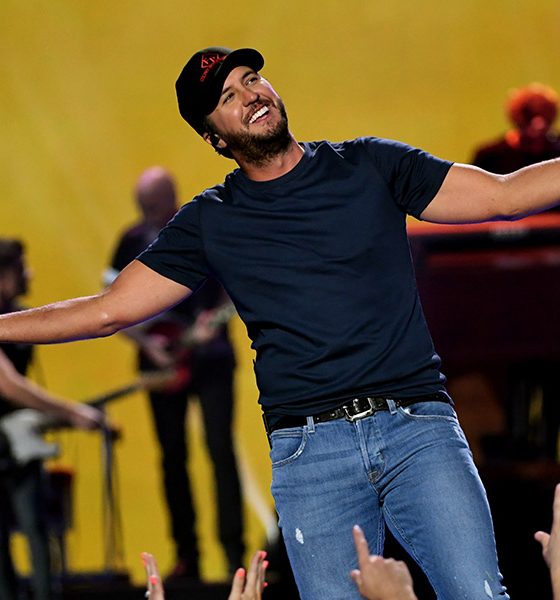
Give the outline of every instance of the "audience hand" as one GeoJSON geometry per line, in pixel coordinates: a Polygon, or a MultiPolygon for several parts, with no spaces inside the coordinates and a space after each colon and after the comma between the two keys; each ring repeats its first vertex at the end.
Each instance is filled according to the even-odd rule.
{"type": "Polygon", "coordinates": [[[236,572],[233,578],[231,590],[228,600],[261,600],[263,589],[268,585],[265,581],[265,572],[269,562],[265,560],[266,556],[266,552],[258,550],[253,556],[247,574],[244,568],[239,568],[236,572]]]}
{"type": "MultiPolygon", "coordinates": [[[[233,578],[231,590],[228,600],[261,600],[264,588],[268,585],[265,581],[265,573],[269,562],[265,560],[266,556],[266,552],[262,551],[257,551],[252,558],[247,574],[243,568],[238,569],[233,578]]],[[[141,556],[147,576],[147,590],[146,597],[150,600],[165,600],[164,591],[161,579],[155,558],[150,553],[144,552],[141,556]]]]}
{"type": "Polygon", "coordinates": [[[353,570],[350,575],[362,596],[368,600],[418,600],[413,590],[413,582],[409,571],[405,563],[390,558],[386,559],[380,556],[370,555],[368,545],[362,530],[356,524],[353,529],[353,534],[358,560],[359,569],[353,570]]]}
{"type": "Polygon", "coordinates": [[[552,510],[553,514],[553,518],[551,534],[541,531],[536,532],[534,536],[537,541],[541,544],[542,548],[543,557],[550,570],[550,575],[555,598],[560,598],[560,484],[557,484],[555,490],[552,510]]]}
{"type": "Polygon", "coordinates": [[[165,600],[164,592],[161,579],[155,558],[149,553],[143,552],[141,556],[147,576],[147,590],[146,597],[150,600],[165,600]]]}

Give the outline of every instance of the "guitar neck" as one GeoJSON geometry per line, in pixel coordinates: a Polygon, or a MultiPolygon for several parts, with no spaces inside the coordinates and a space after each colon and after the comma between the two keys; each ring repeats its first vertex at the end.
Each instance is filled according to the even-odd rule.
{"type": "MultiPolygon", "coordinates": [[[[106,403],[132,393],[144,387],[143,379],[140,379],[132,383],[82,402],[82,403],[98,409],[103,409],[106,403]]],[[[43,431],[67,426],[68,422],[64,419],[48,414],[43,413],[39,411],[33,411],[38,413],[35,418],[37,429],[43,431]]]]}
{"type": "Polygon", "coordinates": [[[103,408],[104,404],[130,394],[139,390],[160,390],[164,389],[176,379],[178,373],[173,369],[168,370],[150,371],[141,373],[139,378],[130,383],[82,402],[96,408],[103,408]]]}
{"type": "Polygon", "coordinates": [[[106,403],[132,393],[143,387],[143,384],[139,381],[137,381],[104,394],[98,396],[85,402],[85,404],[97,408],[103,408],[106,403]]]}
{"type": "MultiPolygon", "coordinates": [[[[40,434],[48,429],[67,426],[68,422],[52,415],[35,409],[27,408],[14,411],[0,418],[0,430],[8,440],[11,453],[18,464],[27,464],[30,460],[51,458],[57,454],[56,445],[44,443],[40,434]]],[[[142,374],[136,381],[91,399],[83,403],[94,407],[101,408],[108,402],[142,389],[160,389],[164,386],[168,386],[176,377],[175,371],[156,371],[142,374]]],[[[106,441],[118,437],[118,429],[105,424],[102,428],[106,441]]]]}

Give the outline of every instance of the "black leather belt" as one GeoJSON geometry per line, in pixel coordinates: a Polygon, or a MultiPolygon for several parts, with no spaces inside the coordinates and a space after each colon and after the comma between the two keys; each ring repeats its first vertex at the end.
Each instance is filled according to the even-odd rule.
{"type": "MultiPolygon", "coordinates": [[[[392,400],[397,407],[405,407],[420,402],[438,401],[452,404],[450,397],[444,392],[436,392],[429,394],[407,398],[373,397],[361,397],[355,398],[333,410],[312,416],[314,423],[320,423],[343,418],[351,422],[369,416],[375,412],[383,410],[389,410],[388,400],[392,400]]],[[[283,415],[270,424],[265,414],[263,418],[268,436],[275,430],[306,425],[307,421],[307,416],[283,415]]]]}

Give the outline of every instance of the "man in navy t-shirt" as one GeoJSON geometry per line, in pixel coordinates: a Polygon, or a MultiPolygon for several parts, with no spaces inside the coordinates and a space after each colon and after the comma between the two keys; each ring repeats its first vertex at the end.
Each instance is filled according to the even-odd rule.
{"type": "Polygon", "coordinates": [[[360,597],[348,573],[357,566],[351,526],[360,524],[374,553],[382,553],[385,525],[423,569],[440,599],[508,598],[499,573],[488,502],[449,397],[418,298],[406,234],[406,215],[438,223],[464,223],[498,219],[509,220],[552,207],[560,196],[560,161],[550,161],[501,177],[474,167],[446,162],[403,144],[369,137],[343,142],[298,143],[291,133],[282,99],[260,73],[265,59],[254,49],[231,50],[213,47],[198,52],[187,62],[176,83],[180,114],[220,154],[235,160],[239,167],[222,184],[206,190],[181,209],[145,252],[127,266],[110,287],[94,296],[66,301],[0,319],[0,340],[42,343],[103,336],[147,319],[184,299],[211,275],[221,281],[243,319],[256,352],[255,370],[271,451],[274,496],[290,560],[302,599],[347,599],[360,597]]]}

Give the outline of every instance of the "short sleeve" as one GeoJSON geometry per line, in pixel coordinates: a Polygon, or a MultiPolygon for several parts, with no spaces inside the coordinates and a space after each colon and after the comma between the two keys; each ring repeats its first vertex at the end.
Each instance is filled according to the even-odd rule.
{"type": "Polygon", "coordinates": [[[158,236],[138,258],[138,260],[158,273],[193,290],[203,283],[210,273],[204,255],[199,226],[199,202],[195,199],[182,207],[168,224],[161,231],[158,236]]]}
{"type": "Polygon", "coordinates": [[[361,138],[370,157],[388,186],[394,200],[406,213],[418,217],[428,205],[437,193],[453,163],[436,157],[425,151],[397,141],[375,138],[361,138]]]}

